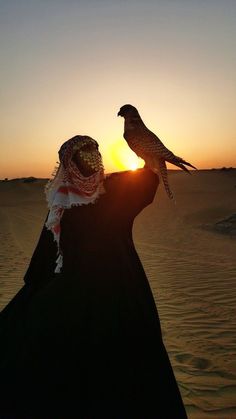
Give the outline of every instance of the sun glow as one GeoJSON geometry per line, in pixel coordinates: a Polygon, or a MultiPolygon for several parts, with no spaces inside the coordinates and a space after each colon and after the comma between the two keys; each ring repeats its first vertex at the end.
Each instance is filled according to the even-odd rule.
{"type": "Polygon", "coordinates": [[[130,170],[134,171],[138,168],[138,164],[135,162],[134,162],[130,164],[130,170]]]}
{"type": "Polygon", "coordinates": [[[117,170],[130,170],[134,171],[139,168],[143,167],[144,163],[144,161],[140,158],[138,158],[136,154],[129,148],[125,141],[119,140],[118,140],[111,145],[110,151],[111,159],[117,170]]]}

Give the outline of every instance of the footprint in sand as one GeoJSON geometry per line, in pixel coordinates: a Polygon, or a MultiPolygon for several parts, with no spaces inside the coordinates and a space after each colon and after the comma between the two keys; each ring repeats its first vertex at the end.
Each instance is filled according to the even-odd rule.
{"type": "Polygon", "coordinates": [[[191,364],[192,364],[192,366],[200,370],[204,370],[208,368],[211,364],[211,361],[205,358],[198,357],[194,357],[191,364]]]}
{"type": "Polygon", "coordinates": [[[192,355],[186,354],[179,354],[175,356],[176,360],[181,364],[185,364],[189,362],[188,361],[192,359],[192,355]]]}
{"type": "Polygon", "coordinates": [[[200,357],[196,357],[189,354],[180,354],[175,356],[176,359],[180,364],[187,365],[191,366],[199,370],[204,370],[208,368],[211,364],[211,361],[205,358],[200,357]]]}

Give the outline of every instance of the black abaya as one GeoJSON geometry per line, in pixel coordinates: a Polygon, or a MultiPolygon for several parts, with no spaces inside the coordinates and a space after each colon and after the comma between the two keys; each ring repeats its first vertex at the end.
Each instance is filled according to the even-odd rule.
{"type": "Polygon", "coordinates": [[[61,223],[61,248],[63,252],[63,267],[60,274],[55,274],[56,247],[51,233],[44,228],[25,277],[26,284],[5,308],[0,317],[0,334],[2,341],[0,351],[1,387],[0,419],[183,419],[187,417],[178,388],[162,339],[158,314],[149,284],[132,240],[132,226],[135,216],[153,200],[158,184],[158,177],[147,168],[136,171],[113,174],[105,180],[105,193],[93,204],[78,206],[65,210],[61,223]]]}

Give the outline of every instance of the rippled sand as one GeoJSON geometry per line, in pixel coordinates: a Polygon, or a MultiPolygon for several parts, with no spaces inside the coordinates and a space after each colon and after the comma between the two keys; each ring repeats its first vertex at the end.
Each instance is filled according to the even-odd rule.
{"type": "MultiPolygon", "coordinates": [[[[214,170],[194,172],[191,176],[178,172],[171,172],[170,177],[171,186],[177,203],[168,200],[161,184],[154,203],[143,211],[135,221],[134,230],[134,238],[138,252],[148,275],[160,316],[164,340],[176,375],[188,414],[189,419],[236,419],[236,236],[216,231],[215,224],[219,221],[226,219],[236,212],[236,171],[222,171],[214,170]]],[[[44,180],[28,184],[18,181],[0,182],[0,304],[3,308],[22,285],[22,278],[27,267],[47,212],[43,192],[44,180]]]]}

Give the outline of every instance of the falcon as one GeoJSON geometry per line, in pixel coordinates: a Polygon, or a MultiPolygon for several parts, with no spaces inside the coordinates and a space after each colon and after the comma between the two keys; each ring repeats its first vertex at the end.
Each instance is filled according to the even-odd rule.
{"type": "Polygon", "coordinates": [[[195,167],[181,158],[173,154],[161,141],[153,132],[148,129],[142,120],[137,109],[133,105],[127,104],[121,107],[117,115],[118,116],[124,117],[124,133],[123,135],[129,146],[136,154],[137,156],[142,158],[146,162],[145,167],[149,167],[155,172],[160,174],[166,191],[170,199],[173,199],[173,194],[169,186],[167,172],[166,161],[180,168],[189,173],[189,170],[184,166],[188,166],[197,169],[195,167]]]}

